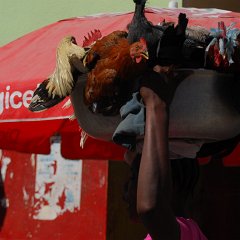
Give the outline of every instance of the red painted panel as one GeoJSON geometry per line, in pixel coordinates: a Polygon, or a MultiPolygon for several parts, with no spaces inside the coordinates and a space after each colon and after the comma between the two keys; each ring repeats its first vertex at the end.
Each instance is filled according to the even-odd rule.
{"type": "Polygon", "coordinates": [[[7,203],[6,213],[1,205],[1,217],[4,217],[0,237],[1,240],[20,240],[24,239],[55,240],[75,239],[102,240],[106,240],[106,220],[107,198],[108,162],[106,161],[84,160],[80,166],[80,160],[69,161],[64,165],[58,161],[51,160],[48,165],[44,164],[50,159],[44,158],[40,166],[37,155],[25,154],[14,152],[0,150],[0,159],[1,173],[4,183],[4,198],[0,200],[2,204],[7,203]],[[82,167],[80,195],[80,203],[78,207],[68,209],[67,206],[74,198],[73,194],[78,193],[76,189],[79,185],[75,180],[79,178],[72,178],[74,174],[79,177],[79,172],[73,170],[75,165],[82,167]],[[54,204],[52,200],[48,201],[48,197],[53,199],[54,193],[56,196],[57,183],[59,188],[65,184],[64,190],[54,204]],[[62,177],[55,178],[58,171],[63,167],[67,168],[60,174],[68,174],[62,177]],[[36,183],[41,183],[41,179],[45,181],[44,192],[36,183]],[[47,210],[55,209],[56,216],[47,210]],[[55,181],[49,181],[49,172],[55,181]],[[39,209],[45,209],[42,214],[38,214],[39,209]],[[75,186],[75,190],[70,191],[72,186],[75,186]],[[60,181],[65,178],[64,184],[60,181]],[[42,216],[46,220],[40,220],[42,216]],[[72,181],[68,182],[69,178],[72,181]],[[47,178],[40,178],[43,176],[47,178]]]}
{"type": "Polygon", "coordinates": [[[234,150],[227,156],[223,158],[223,162],[224,166],[233,167],[239,167],[240,165],[240,144],[238,144],[234,150]]]}
{"type": "MultiPolygon", "coordinates": [[[[226,167],[240,167],[240,144],[238,144],[233,151],[226,156],[222,158],[223,164],[226,167]]],[[[200,165],[204,165],[209,163],[211,160],[211,156],[203,158],[198,158],[200,165]]]]}

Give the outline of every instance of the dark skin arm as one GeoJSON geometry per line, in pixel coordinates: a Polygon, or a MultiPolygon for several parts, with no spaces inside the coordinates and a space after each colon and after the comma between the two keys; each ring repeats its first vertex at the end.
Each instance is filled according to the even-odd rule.
{"type": "Polygon", "coordinates": [[[180,230],[171,206],[171,194],[172,190],[170,162],[168,158],[168,110],[165,102],[158,97],[151,89],[142,86],[140,93],[144,101],[146,108],[146,119],[144,143],[143,148],[141,162],[139,171],[137,193],[137,210],[140,218],[151,236],[155,240],[180,240],[180,230]]]}

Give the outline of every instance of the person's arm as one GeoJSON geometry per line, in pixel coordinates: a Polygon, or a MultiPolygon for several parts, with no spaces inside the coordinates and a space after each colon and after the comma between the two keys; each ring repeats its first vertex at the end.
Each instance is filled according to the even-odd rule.
{"type": "Polygon", "coordinates": [[[137,195],[137,209],[139,216],[149,232],[149,233],[154,240],[180,240],[180,233],[179,226],[174,215],[171,205],[171,191],[172,191],[170,163],[168,157],[168,110],[165,102],[158,97],[151,89],[142,86],[140,92],[146,107],[146,120],[144,142],[140,167],[139,171],[137,195]]]}

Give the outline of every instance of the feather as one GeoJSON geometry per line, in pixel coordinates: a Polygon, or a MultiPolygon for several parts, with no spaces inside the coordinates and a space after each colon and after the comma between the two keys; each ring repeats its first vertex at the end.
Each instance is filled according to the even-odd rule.
{"type": "Polygon", "coordinates": [[[53,73],[49,78],[49,82],[47,86],[47,89],[49,93],[49,95],[55,96],[56,95],[60,97],[64,97],[70,94],[74,85],[73,74],[74,67],[76,68],[77,64],[74,62],[78,61],[81,62],[81,61],[84,57],[86,53],[85,49],[81,47],[80,47],[74,43],[75,38],[71,36],[66,36],[68,37],[63,38],[59,45],[57,49],[56,63],[56,67],[53,73]]]}
{"type": "Polygon", "coordinates": [[[62,101],[65,97],[71,93],[75,83],[76,79],[76,74],[85,73],[89,70],[84,67],[82,60],[86,53],[85,49],[77,45],[75,38],[72,36],[65,36],[60,42],[57,48],[56,59],[56,66],[54,72],[45,80],[38,86],[34,93],[29,106],[29,110],[35,112],[42,111],[52,107],[62,101]]]}
{"type": "Polygon", "coordinates": [[[29,106],[28,107],[29,110],[33,112],[38,112],[43,111],[54,106],[62,101],[65,98],[58,97],[60,96],[49,97],[49,94],[46,88],[47,84],[49,83],[49,79],[45,80],[37,87],[37,88],[34,92],[34,93],[29,106]]]}
{"type": "Polygon", "coordinates": [[[189,39],[190,39],[198,43],[200,43],[205,44],[208,39],[209,39],[210,35],[210,31],[200,26],[192,26],[186,29],[186,38],[189,39]]]}
{"type": "Polygon", "coordinates": [[[86,56],[84,59],[84,65],[88,67],[90,70],[94,68],[98,60],[101,59],[105,58],[109,55],[109,51],[119,43],[122,39],[126,39],[127,35],[127,32],[123,31],[113,31],[113,32],[107,35],[102,38],[97,40],[91,47],[86,56]]]}
{"type": "Polygon", "coordinates": [[[61,107],[64,109],[70,108],[72,104],[71,103],[71,99],[66,100],[68,101],[61,107]]]}
{"type": "MultiPolygon", "coordinates": [[[[239,43],[238,38],[240,35],[240,30],[236,28],[233,28],[235,24],[233,23],[229,25],[231,26],[226,27],[224,23],[224,22],[220,21],[219,23],[218,21],[218,28],[212,28],[211,31],[211,35],[213,39],[209,44],[206,49],[206,64],[208,59],[208,67],[212,68],[217,68],[221,70],[228,70],[230,66],[234,64],[236,59],[238,61],[239,57],[236,53],[235,55],[236,50],[238,47],[239,43]]],[[[237,69],[237,67],[239,63],[236,63],[238,64],[231,69],[237,69]]]]}
{"type": "MultiPolygon", "coordinates": [[[[85,90],[85,104],[97,106],[98,109],[93,108],[94,112],[98,111],[100,105],[104,109],[112,109],[110,104],[109,106],[109,99],[111,103],[118,103],[115,98],[121,97],[125,94],[123,92],[124,90],[126,95],[126,90],[128,83],[133,82],[135,78],[145,71],[147,67],[148,51],[147,53],[146,41],[143,39],[139,39],[141,40],[130,45],[126,38],[123,38],[114,45],[110,47],[106,56],[102,54],[100,50],[106,51],[107,47],[96,49],[101,56],[105,56],[97,61],[96,65],[88,74],[85,90]],[[94,103],[98,102],[98,104],[94,103]]],[[[102,45],[107,46],[108,44],[107,37],[105,43],[102,42],[102,45]]]]}

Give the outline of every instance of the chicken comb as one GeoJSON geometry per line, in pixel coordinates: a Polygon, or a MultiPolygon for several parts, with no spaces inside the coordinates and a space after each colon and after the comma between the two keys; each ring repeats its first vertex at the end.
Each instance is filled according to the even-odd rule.
{"type": "Polygon", "coordinates": [[[218,28],[221,32],[222,30],[222,35],[221,33],[222,37],[226,38],[226,27],[223,21],[219,21],[221,22],[218,22],[218,28]]]}
{"type": "Polygon", "coordinates": [[[90,32],[90,34],[89,32],[87,36],[84,36],[84,38],[83,42],[82,47],[88,47],[90,46],[96,41],[102,37],[102,35],[100,31],[101,30],[93,29],[95,30],[90,32]]]}

